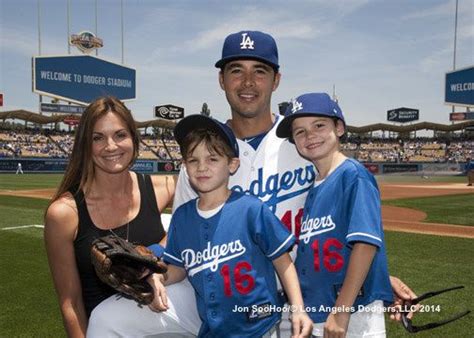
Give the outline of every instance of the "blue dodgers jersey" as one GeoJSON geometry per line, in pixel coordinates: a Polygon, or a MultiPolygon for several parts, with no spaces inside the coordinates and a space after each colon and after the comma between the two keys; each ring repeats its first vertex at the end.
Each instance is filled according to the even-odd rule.
{"type": "Polygon", "coordinates": [[[297,256],[295,263],[300,281],[305,305],[310,310],[309,315],[315,323],[325,322],[330,310],[335,304],[338,293],[344,281],[350,257],[352,245],[356,242],[363,242],[376,246],[377,250],[367,276],[352,308],[357,312],[359,305],[367,305],[376,300],[383,300],[386,306],[392,302],[392,291],[389,278],[381,218],[380,195],[375,179],[360,163],[352,159],[347,159],[321,183],[310,190],[304,207],[297,256]]]}
{"type": "Polygon", "coordinates": [[[296,239],[264,204],[257,198],[233,191],[227,202],[217,214],[207,219],[201,217],[197,212],[197,200],[191,200],[177,209],[172,218],[164,258],[168,263],[185,268],[189,279],[195,291],[199,315],[203,323],[199,332],[199,337],[254,337],[264,335],[281,317],[281,312],[275,310],[282,306],[279,302],[275,272],[272,261],[290,249],[296,239]]]}

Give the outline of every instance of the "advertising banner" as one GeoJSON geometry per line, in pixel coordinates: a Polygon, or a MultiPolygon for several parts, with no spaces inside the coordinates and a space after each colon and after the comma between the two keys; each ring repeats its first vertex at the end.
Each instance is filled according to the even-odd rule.
{"type": "MultiPolygon", "coordinates": [[[[24,158],[4,158],[0,160],[0,172],[16,172],[18,163],[22,163],[22,168],[25,174],[51,172],[61,173],[65,171],[68,161],[69,160],[64,158],[50,159],[24,158]]],[[[137,160],[130,170],[141,173],[168,173],[172,174],[179,172],[179,166],[178,162],[175,163],[171,161],[161,162],[154,160],[137,160]]]]}
{"type": "Polygon", "coordinates": [[[165,105],[155,106],[155,117],[160,118],[171,120],[180,119],[184,117],[184,108],[177,106],[169,104],[165,105]]]}
{"type": "Polygon", "coordinates": [[[157,168],[156,161],[150,160],[136,160],[131,169],[133,171],[143,173],[152,173],[157,172],[157,168]]]}
{"type": "Polygon", "coordinates": [[[456,112],[454,113],[450,113],[450,121],[460,121],[473,120],[474,118],[474,112],[468,112],[464,113],[460,112],[456,112]]]}
{"type": "Polygon", "coordinates": [[[417,109],[401,107],[402,108],[399,108],[387,111],[387,120],[393,122],[399,122],[401,123],[410,122],[414,121],[419,120],[419,110],[417,109]]]}
{"type": "Polygon", "coordinates": [[[447,73],[446,72],[445,85],[445,103],[454,105],[463,106],[474,106],[474,66],[466,68],[447,73]]]}
{"type": "Polygon", "coordinates": [[[180,168],[180,164],[181,162],[179,161],[175,162],[169,161],[167,162],[159,162],[158,165],[158,170],[159,172],[178,173],[180,168]]]}
{"type": "Polygon", "coordinates": [[[80,104],[87,105],[95,99],[101,96],[108,95],[114,96],[123,101],[136,99],[136,73],[135,69],[130,68],[88,55],[80,55],[78,56],[59,56],[55,57],[47,56],[41,56],[33,57],[33,92],[80,104]]]}
{"type": "Polygon", "coordinates": [[[379,174],[379,166],[378,164],[368,163],[363,163],[363,164],[368,171],[374,175],[375,175],[379,174]]]}
{"type": "Polygon", "coordinates": [[[85,106],[69,105],[59,104],[45,103],[41,103],[41,112],[58,113],[77,114],[81,114],[85,111],[86,107],[85,106]]]}
{"type": "Polygon", "coordinates": [[[383,164],[382,167],[382,171],[384,174],[387,173],[398,173],[411,172],[415,172],[419,171],[419,165],[417,164],[383,164]]]}

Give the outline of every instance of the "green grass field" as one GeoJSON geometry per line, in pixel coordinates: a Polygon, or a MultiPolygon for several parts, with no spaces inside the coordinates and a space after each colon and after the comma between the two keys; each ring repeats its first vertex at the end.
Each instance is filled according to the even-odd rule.
{"type": "Polygon", "coordinates": [[[474,226],[474,193],[472,194],[454,195],[417,198],[412,198],[393,200],[383,201],[383,204],[420,210],[426,213],[427,217],[423,222],[441,223],[461,225],[474,226]]]}
{"type": "MultiPolygon", "coordinates": [[[[42,230],[37,228],[24,228],[12,230],[2,230],[7,227],[42,224],[43,213],[48,201],[22,197],[0,196],[0,244],[2,248],[0,258],[0,337],[56,337],[65,336],[57,301],[50,276],[42,238],[42,230]]],[[[420,313],[415,317],[414,323],[422,323],[447,317],[451,314],[470,308],[474,302],[474,271],[472,267],[472,257],[474,257],[474,241],[470,239],[390,232],[386,232],[386,243],[391,274],[400,277],[412,287],[418,294],[455,285],[463,285],[467,288],[434,298],[429,304],[439,305],[439,312],[420,313]]],[[[0,175],[0,189],[25,189],[54,187],[60,180],[60,175],[0,175]]],[[[417,334],[416,337],[471,337],[474,330],[472,314],[458,322],[428,332],[417,334]]],[[[388,337],[408,337],[412,336],[404,331],[401,325],[388,323],[388,337]]],[[[469,208],[463,207],[452,212],[459,214],[465,212],[469,208]]],[[[443,209],[448,202],[441,200],[435,202],[441,204],[443,209]]],[[[447,197],[450,204],[457,204],[456,200],[447,197]]]]}
{"type": "Polygon", "coordinates": [[[7,174],[0,174],[0,190],[17,190],[38,189],[55,188],[59,185],[62,175],[60,174],[27,174],[23,175],[7,174]]]}
{"type": "MultiPolygon", "coordinates": [[[[439,310],[417,314],[413,322],[420,325],[433,321],[440,320],[456,313],[472,308],[474,301],[473,291],[474,287],[474,271],[472,267],[472,258],[474,254],[473,240],[447,237],[391,232],[386,232],[386,242],[390,273],[403,279],[417,294],[463,284],[466,288],[434,297],[424,304],[439,305],[439,310]]],[[[416,337],[471,337],[474,330],[472,314],[458,322],[430,331],[417,334],[416,337]]],[[[410,336],[399,324],[389,323],[388,328],[388,337],[406,337],[410,336]]]]}
{"type": "MultiPolygon", "coordinates": [[[[52,285],[42,238],[42,229],[32,228],[11,230],[0,230],[0,245],[2,249],[0,264],[0,306],[2,310],[0,317],[0,337],[47,337],[64,336],[64,331],[56,298],[52,285]]],[[[0,228],[39,224],[43,224],[43,213],[48,202],[44,200],[28,198],[0,196],[0,228]]]]}

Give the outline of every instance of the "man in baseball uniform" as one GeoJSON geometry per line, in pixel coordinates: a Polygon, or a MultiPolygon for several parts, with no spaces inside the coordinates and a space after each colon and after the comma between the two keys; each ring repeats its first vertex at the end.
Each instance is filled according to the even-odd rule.
{"type": "MultiPolygon", "coordinates": [[[[220,68],[219,77],[220,86],[224,90],[231,109],[232,119],[227,122],[237,137],[240,150],[240,169],[230,178],[229,187],[233,190],[254,195],[267,204],[279,219],[295,234],[299,233],[301,216],[306,194],[316,177],[314,166],[309,162],[301,158],[290,143],[277,137],[275,132],[280,116],[271,114],[271,95],[278,87],[280,78],[277,47],[274,39],[268,34],[257,31],[243,31],[228,36],[224,42],[222,57],[215,65],[220,68]]],[[[173,207],[175,208],[195,196],[184,169],[180,173],[173,207]]]]}
{"type": "Polygon", "coordinates": [[[472,186],[474,182],[474,160],[471,160],[471,158],[469,156],[466,160],[465,169],[468,180],[468,182],[467,186],[472,186]]]}

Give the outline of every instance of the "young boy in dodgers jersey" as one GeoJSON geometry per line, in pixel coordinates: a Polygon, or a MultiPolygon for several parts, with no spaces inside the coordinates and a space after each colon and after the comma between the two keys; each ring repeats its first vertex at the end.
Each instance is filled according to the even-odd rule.
{"type": "MultiPolygon", "coordinates": [[[[293,333],[295,337],[309,336],[311,332],[312,322],[304,311],[302,299],[295,268],[287,251],[293,246],[295,238],[263,203],[255,197],[228,189],[229,176],[235,172],[239,165],[239,149],[235,138],[230,128],[211,118],[200,115],[192,115],[179,122],[175,128],[175,138],[180,146],[184,164],[189,175],[189,180],[200,196],[179,207],[172,216],[164,259],[170,266],[166,277],[161,277],[160,282],[167,285],[179,282],[187,276],[195,291],[199,315],[202,321],[199,337],[275,337],[269,331],[276,331],[281,317],[283,303],[279,303],[275,273],[277,271],[294,310],[292,314],[293,333]]],[[[159,282],[156,289],[163,290],[159,282]]]]}
{"type": "Polygon", "coordinates": [[[313,331],[313,336],[338,337],[344,335],[348,337],[385,337],[383,302],[387,305],[393,303],[384,245],[379,191],[374,177],[358,161],[345,157],[339,150],[340,140],[345,130],[344,116],[337,103],[324,93],[310,93],[299,96],[289,105],[284,118],[277,128],[277,135],[294,143],[300,155],[314,163],[319,174],[314,186],[309,192],[304,208],[296,261],[296,265],[306,307],[312,309],[309,314],[315,324],[313,331]]]}

